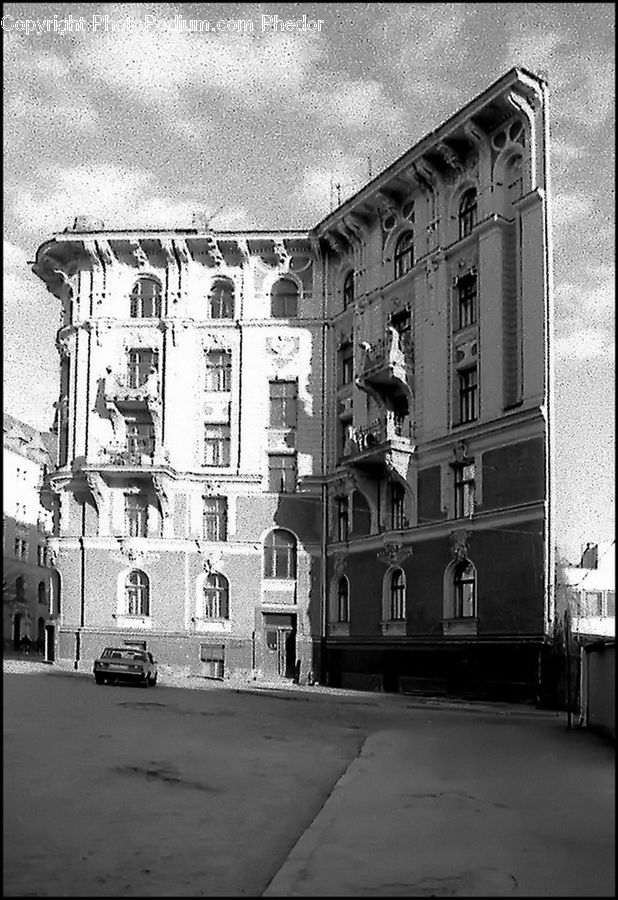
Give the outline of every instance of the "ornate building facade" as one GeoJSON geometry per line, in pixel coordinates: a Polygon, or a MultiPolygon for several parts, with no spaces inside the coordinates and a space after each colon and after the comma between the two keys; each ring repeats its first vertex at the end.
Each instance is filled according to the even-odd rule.
{"type": "Polygon", "coordinates": [[[46,501],[52,510],[63,601],[57,628],[57,660],[86,669],[104,642],[144,643],[167,665],[212,677],[231,674],[327,679],[333,685],[398,690],[442,689],[515,696],[537,695],[543,648],[552,624],[549,406],[551,382],[546,85],[529,72],[512,70],[308,232],[218,232],[208,230],[113,232],[86,218],[41,246],[33,269],[62,302],[60,395],[57,423],[59,464],[48,480],[46,501]]]}

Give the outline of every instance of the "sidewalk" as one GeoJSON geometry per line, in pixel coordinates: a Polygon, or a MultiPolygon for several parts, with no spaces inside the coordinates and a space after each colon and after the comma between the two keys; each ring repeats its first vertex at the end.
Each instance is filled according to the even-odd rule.
{"type": "Polygon", "coordinates": [[[486,737],[495,737],[479,761],[479,738],[468,722],[446,715],[439,720],[448,724],[434,735],[432,729],[383,731],[372,734],[337,784],[327,801],[262,895],[266,897],[488,896],[615,896],[614,778],[612,750],[584,733],[567,732],[556,723],[515,721],[482,725],[486,737]]]}
{"type": "MultiPolygon", "coordinates": [[[[190,690],[231,690],[237,693],[265,693],[291,700],[307,701],[318,698],[344,701],[369,706],[381,706],[385,704],[395,704],[402,708],[447,709],[475,713],[489,713],[503,716],[559,719],[567,716],[564,712],[552,710],[540,710],[530,705],[483,701],[470,701],[453,697],[414,696],[410,694],[370,692],[317,685],[299,685],[289,681],[250,680],[234,677],[221,681],[193,675],[178,675],[159,672],[159,685],[190,690]]],[[[91,673],[56,667],[35,654],[29,656],[19,653],[5,653],[3,659],[3,673],[24,674],[39,672],[66,677],[91,677],[91,673]]]]}

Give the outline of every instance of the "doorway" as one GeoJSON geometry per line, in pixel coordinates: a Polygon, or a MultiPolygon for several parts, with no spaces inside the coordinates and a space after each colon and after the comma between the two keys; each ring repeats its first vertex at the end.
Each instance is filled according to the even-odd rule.
{"type": "Polygon", "coordinates": [[[17,652],[20,648],[21,636],[21,628],[22,616],[19,614],[15,614],[13,621],[13,647],[17,652]]]}
{"type": "Polygon", "coordinates": [[[296,615],[278,614],[263,614],[264,654],[264,675],[291,678],[295,677],[296,657],[296,615]]]}
{"type": "Polygon", "coordinates": [[[45,660],[52,663],[55,659],[55,629],[53,625],[47,625],[45,628],[45,660]]]}

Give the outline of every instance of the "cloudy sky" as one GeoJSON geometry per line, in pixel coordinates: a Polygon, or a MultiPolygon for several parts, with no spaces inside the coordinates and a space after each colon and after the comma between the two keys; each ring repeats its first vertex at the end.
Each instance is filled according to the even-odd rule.
{"type": "Polygon", "coordinates": [[[342,200],[361,187],[371,169],[375,175],[514,65],[522,65],[546,78],[550,86],[556,319],[556,425],[558,545],[573,558],[587,540],[608,540],[614,536],[614,201],[615,4],[592,3],[284,4],[4,4],[4,205],[4,410],[44,431],[51,426],[58,382],[55,340],[60,305],[40,284],[28,267],[40,243],[84,212],[102,218],[108,227],[189,227],[194,209],[214,213],[213,228],[306,228],[329,212],[331,178],[340,183],[342,200]],[[304,14],[321,27],[302,33],[262,32],[262,16],[296,19],[304,14]],[[179,31],[176,18],[239,23],[214,33],[187,34],[179,31]],[[50,21],[31,34],[24,33],[26,19],[50,21]]]}

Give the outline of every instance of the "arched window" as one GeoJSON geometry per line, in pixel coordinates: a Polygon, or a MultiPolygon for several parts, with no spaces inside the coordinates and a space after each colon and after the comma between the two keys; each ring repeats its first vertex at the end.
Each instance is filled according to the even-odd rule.
{"type": "Polygon", "coordinates": [[[271,316],[274,318],[293,318],[298,316],[298,287],[291,279],[281,279],[273,285],[271,292],[271,316]]]}
{"type": "Polygon", "coordinates": [[[343,300],[344,310],[354,303],[354,270],[351,270],[346,276],[343,283],[343,300]]]}
{"type": "Polygon", "coordinates": [[[44,582],[39,582],[38,587],[38,600],[39,604],[45,604],[47,601],[47,596],[46,587],[44,582]]]}
{"type": "Polygon", "coordinates": [[[25,601],[25,597],[24,580],[23,576],[17,576],[15,584],[15,599],[18,603],[22,603],[25,601]]]}
{"type": "Polygon", "coordinates": [[[389,611],[390,615],[389,618],[393,621],[404,620],[406,616],[405,593],[406,588],[405,581],[405,576],[402,569],[397,569],[392,572],[390,579],[390,593],[389,597],[390,603],[389,611]]]}
{"type": "Polygon", "coordinates": [[[153,278],[147,277],[141,277],[136,282],[130,296],[131,302],[130,315],[134,318],[140,318],[161,317],[161,286],[158,281],[153,278]]]}
{"type": "Polygon", "coordinates": [[[205,578],[203,593],[203,605],[202,614],[204,619],[229,619],[229,592],[228,581],[223,575],[216,573],[212,573],[205,578]]]}
{"type": "Polygon", "coordinates": [[[453,574],[453,585],[454,589],[453,598],[453,617],[457,618],[474,617],[476,613],[476,575],[474,567],[469,560],[465,559],[460,562],[455,566],[453,574]]]}
{"type": "Polygon", "coordinates": [[[412,269],[414,265],[414,233],[410,229],[400,236],[396,244],[394,260],[394,274],[396,279],[400,278],[412,269]]]}
{"type": "Polygon", "coordinates": [[[459,207],[459,239],[463,238],[471,233],[477,221],[477,190],[473,188],[466,191],[461,200],[459,207]]]}
{"type": "Polygon", "coordinates": [[[346,576],[342,576],[339,580],[337,586],[337,607],[336,612],[337,618],[337,622],[344,623],[349,622],[349,584],[346,576]]]}
{"type": "Polygon", "coordinates": [[[296,577],[296,541],[293,535],[288,531],[277,529],[269,533],[264,544],[264,578],[270,578],[291,579],[296,577]]]}
{"type": "Polygon", "coordinates": [[[145,573],[139,570],[133,570],[127,576],[125,583],[125,615],[146,616],[150,615],[149,590],[149,580],[145,573]]]}
{"type": "Polygon", "coordinates": [[[214,319],[230,319],[234,317],[234,285],[231,280],[223,278],[217,278],[213,283],[209,297],[210,317],[214,319]]]}

